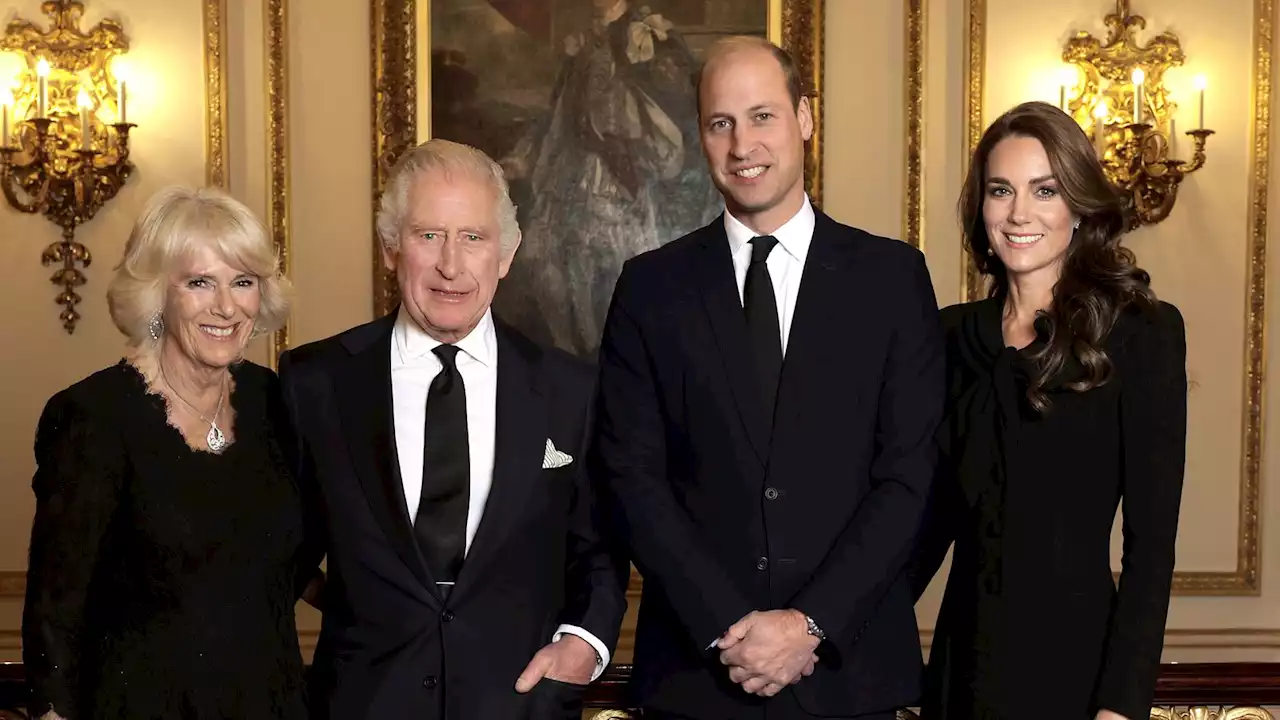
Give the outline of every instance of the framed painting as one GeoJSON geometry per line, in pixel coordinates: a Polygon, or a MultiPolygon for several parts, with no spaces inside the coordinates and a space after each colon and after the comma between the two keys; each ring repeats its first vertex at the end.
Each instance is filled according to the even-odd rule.
{"type": "MultiPolygon", "coordinates": [[[[405,150],[433,136],[477,146],[504,166],[524,237],[510,274],[500,284],[494,312],[534,339],[589,358],[596,353],[613,287],[624,261],[706,224],[720,214],[723,204],[706,171],[699,142],[694,83],[703,53],[718,38],[730,35],[764,36],[791,52],[814,108],[815,129],[806,160],[807,187],[815,203],[821,203],[823,0],[373,0],[374,207],[393,163],[405,150]]],[[[385,315],[398,303],[394,278],[384,271],[374,236],[374,312],[385,315]]]]}

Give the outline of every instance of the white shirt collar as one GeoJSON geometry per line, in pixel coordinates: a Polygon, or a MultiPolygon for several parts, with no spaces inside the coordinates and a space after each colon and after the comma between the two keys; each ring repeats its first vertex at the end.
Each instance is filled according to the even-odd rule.
{"type": "MultiPolygon", "coordinates": [[[[806,192],[804,203],[798,212],[772,234],[787,253],[797,260],[804,261],[811,243],[816,221],[815,213],[806,192]]],[[[735,255],[758,234],[737,219],[726,209],[724,216],[724,225],[730,246],[731,254],[735,255]]]]}
{"type": "MultiPolygon", "coordinates": [[[[400,361],[403,365],[409,365],[429,354],[442,343],[423,330],[402,305],[399,311],[393,333],[400,361]]],[[[497,358],[496,334],[491,309],[486,311],[478,324],[470,333],[455,344],[463,353],[487,367],[495,367],[497,358]]]]}

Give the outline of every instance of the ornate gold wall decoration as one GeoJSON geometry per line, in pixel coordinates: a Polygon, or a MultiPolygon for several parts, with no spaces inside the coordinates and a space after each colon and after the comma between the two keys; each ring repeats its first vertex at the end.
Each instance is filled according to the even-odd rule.
{"type": "Polygon", "coordinates": [[[223,20],[226,14],[226,0],[205,0],[203,11],[204,65],[206,80],[206,183],[212,186],[226,189],[228,185],[229,155],[226,106],[227,96],[225,81],[227,75],[226,36],[226,27],[223,20]]]}
{"type": "MultiPolygon", "coordinates": [[[[288,0],[267,0],[265,7],[266,46],[267,132],[269,172],[268,185],[267,225],[280,259],[282,272],[287,276],[291,275],[291,244],[289,214],[290,189],[289,166],[287,51],[288,0]]],[[[285,324],[272,334],[269,353],[269,364],[275,369],[280,354],[290,345],[290,322],[286,319],[285,324]]]]}
{"type": "Polygon", "coordinates": [[[1261,707],[1226,707],[1192,706],[1184,708],[1153,708],[1150,715],[1150,720],[1273,720],[1273,716],[1266,710],[1261,707]]]}
{"type": "MultiPolygon", "coordinates": [[[[417,144],[417,58],[416,31],[417,3],[431,0],[371,0],[372,45],[373,177],[372,200],[376,217],[377,203],[396,158],[417,144]]],[[[825,0],[758,0],[768,3],[770,22],[776,17],[779,27],[769,27],[769,38],[781,44],[792,54],[811,100],[814,119],[814,131],[806,157],[806,189],[816,206],[822,203],[822,82],[824,47],[823,23],[825,0]]],[[[394,277],[384,269],[376,230],[373,234],[373,279],[375,316],[389,313],[399,301],[394,277]]]]}
{"type": "Polygon", "coordinates": [[[927,15],[928,0],[908,0],[904,3],[906,36],[905,48],[906,141],[906,178],[903,239],[914,247],[923,249],[924,215],[923,188],[924,149],[924,98],[926,77],[927,15]]]}
{"type": "MultiPolygon", "coordinates": [[[[1263,396],[1266,317],[1267,201],[1269,180],[1271,72],[1274,0],[1254,0],[1254,34],[1250,188],[1248,211],[1248,286],[1246,292],[1244,411],[1242,422],[1242,462],[1240,480],[1240,501],[1237,538],[1237,568],[1232,571],[1175,571],[1173,590],[1175,595],[1257,595],[1260,591],[1259,571],[1261,550],[1259,543],[1260,480],[1262,460],[1263,396]]],[[[985,127],[981,112],[985,74],[985,0],[968,0],[967,129],[969,156],[975,148],[985,127]]],[[[967,300],[979,299],[984,296],[985,284],[967,256],[962,259],[965,270],[963,288],[967,300]]]]}
{"type": "MultiPolygon", "coordinates": [[[[1077,91],[1064,108],[1094,138],[1107,177],[1132,197],[1131,223],[1135,226],[1162,222],[1172,210],[1182,178],[1202,167],[1206,159],[1205,142],[1214,131],[1200,127],[1186,132],[1192,143],[1190,162],[1174,158],[1174,105],[1162,80],[1168,69],[1183,65],[1185,58],[1179,39],[1170,33],[1160,33],[1144,45],[1137,38],[1137,32],[1147,26],[1145,18],[1131,13],[1129,0],[1116,0],[1116,11],[1104,17],[1108,32],[1105,42],[1081,30],[1064,45],[1063,60],[1077,67],[1081,79],[1077,91]]],[[[1201,95],[1200,120],[1203,125],[1203,99],[1201,95]]]]}
{"type": "MultiPolygon", "coordinates": [[[[985,127],[983,120],[985,63],[985,42],[986,0],[967,0],[966,7],[967,13],[966,36],[968,50],[965,59],[966,90],[965,95],[966,135],[966,160],[962,165],[962,173],[968,173],[968,159],[973,156],[985,127]]],[[[977,301],[986,295],[985,279],[979,274],[975,265],[965,254],[962,247],[962,273],[961,284],[962,296],[968,301],[977,301]]]]}
{"type": "Polygon", "coordinates": [[[17,52],[26,62],[16,98],[0,98],[4,106],[0,130],[0,185],[10,206],[23,213],[40,214],[62,229],[62,239],[48,246],[42,253],[41,264],[57,266],[50,282],[62,288],[54,300],[63,308],[59,315],[65,330],[72,334],[80,317],[76,306],[82,299],[76,290],[87,281],[82,269],[92,262],[90,250],[74,239],[76,229],[88,221],[119,192],[134,169],[129,159],[129,130],[135,126],[127,122],[127,95],[123,80],[116,77],[112,62],[127,51],[129,42],[117,20],[105,19],[86,33],[79,26],[85,8],[80,0],[48,0],[40,7],[50,21],[47,31],[22,18],[11,21],[0,39],[0,51],[17,52]],[[113,114],[111,123],[101,116],[113,114]]]}

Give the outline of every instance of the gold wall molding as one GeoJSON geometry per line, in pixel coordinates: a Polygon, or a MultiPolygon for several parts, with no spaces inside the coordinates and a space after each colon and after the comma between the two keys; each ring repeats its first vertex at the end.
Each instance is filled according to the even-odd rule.
{"type": "MultiPolygon", "coordinates": [[[[1174,595],[1211,596],[1259,596],[1261,552],[1259,540],[1260,486],[1262,459],[1263,404],[1266,316],[1267,222],[1273,16],[1275,0],[1254,0],[1254,42],[1252,82],[1252,109],[1248,228],[1248,285],[1246,293],[1246,321],[1242,445],[1236,569],[1232,571],[1175,571],[1173,586],[1174,595]]],[[[966,119],[967,157],[971,157],[985,128],[982,111],[985,74],[985,42],[986,0],[967,0],[968,15],[966,76],[967,80],[966,119]]],[[[963,272],[962,293],[970,301],[982,298],[985,284],[961,246],[963,272]]]]}
{"type": "Polygon", "coordinates": [[[226,0],[205,0],[203,11],[204,65],[206,80],[206,181],[208,185],[226,189],[229,166],[228,128],[226,79],[227,75],[227,29],[224,20],[226,16],[226,0]]]}
{"type": "MultiPolygon", "coordinates": [[[[965,59],[965,75],[967,79],[964,104],[966,123],[965,131],[966,145],[962,170],[961,184],[968,169],[968,162],[976,149],[984,129],[983,113],[985,67],[985,45],[986,0],[966,0],[967,23],[966,28],[967,53],[965,59]]],[[[985,289],[984,281],[961,244],[961,295],[967,302],[982,299],[985,289]]]]}
{"type": "MultiPolygon", "coordinates": [[[[282,271],[286,277],[292,274],[289,210],[290,204],[290,160],[288,122],[288,0],[267,0],[265,7],[266,67],[268,171],[267,226],[277,251],[282,271]]],[[[290,345],[290,319],[286,318],[282,327],[271,335],[268,363],[274,369],[277,365],[279,356],[290,345]]]]}
{"type": "MultiPolygon", "coordinates": [[[[432,0],[371,0],[371,14],[373,146],[372,200],[375,219],[372,246],[372,263],[375,317],[389,313],[399,300],[394,276],[385,270],[376,231],[376,217],[379,198],[395,160],[403,153],[417,144],[418,72],[417,19],[420,3],[428,3],[432,0]]],[[[805,161],[806,188],[815,205],[822,205],[823,89],[825,0],[768,0],[769,38],[788,50],[793,56],[811,102],[814,126],[805,161]]],[[[429,18],[429,7],[423,7],[423,17],[429,18]]]]}
{"type": "Polygon", "coordinates": [[[928,14],[927,9],[928,0],[908,0],[904,3],[906,36],[905,40],[906,156],[906,178],[903,237],[906,243],[923,250],[924,214],[923,185],[923,172],[925,156],[924,131],[927,31],[928,14]]]}

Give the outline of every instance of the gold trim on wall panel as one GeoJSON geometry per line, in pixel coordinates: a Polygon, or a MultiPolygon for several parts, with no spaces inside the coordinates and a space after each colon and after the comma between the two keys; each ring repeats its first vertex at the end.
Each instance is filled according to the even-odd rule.
{"type": "MultiPolygon", "coordinates": [[[[967,173],[968,163],[981,138],[983,130],[983,111],[985,68],[985,36],[986,0],[967,0],[967,12],[968,16],[967,31],[968,52],[966,57],[967,85],[965,97],[966,129],[966,141],[965,158],[961,168],[967,173]]],[[[961,284],[961,294],[968,302],[981,299],[984,288],[984,281],[966,252],[962,241],[960,248],[962,273],[961,284]]]]}
{"type": "MultiPolygon", "coordinates": [[[[1271,86],[1271,59],[1274,0],[1255,0],[1252,104],[1253,108],[1250,188],[1248,214],[1249,281],[1246,293],[1246,323],[1240,500],[1237,539],[1237,565],[1235,571],[1175,571],[1173,585],[1173,594],[1196,596],[1247,596],[1260,594],[1260,478],[1263,448],[1262,443],[1266,321],[1267,215],[1271,86]]],[[[968,31],[966,128],[967,142],[966,166],[984,130],[982,114],[985,54],[985,0],[968,0],[968,31]]],[[[971,301],[982,297],[982,280],[967,256],[962,257],[964,295],[971,301]]]]}
{"type": "MultiPolygon", "coordinates": [[[[813,132],[808,144],[805,165],[806,188],[812,202],[820,209],[823,199],[823,79],[825,52],[824,22],[825,16],[825,0],[781,0],[781,47],[788,51],[800,72],[805,92],[810,100],[813,122],[813,132]]],[[[772,10],[778,0],[771,0],[770,20],[774,14],[772,10]]],[[[772,37],[773,27],[768,29],[772,37]]]]}
{"type": "Polygon", "coordinates": [[[226,15],[226,0],[205,0],[203,16],[204,52],[204,66],[206,78],[206,181],[208,185],[223,188],[228,187],[229,156],[226,78],[227,74],[227,31],[224,19],[226,15]]]}
{"type": "MultiPolygon", "coordinates": [[[[291,275],[291,253],[289,211],[290,195],[289,164],[287,54],[288,50],[288,0],[268,0],[265,6],[266,18],[266,70],[268,166],[268,228],[276,248],[283,273],[287,276],[291,275]]],[[[276,367],[280,354],[290,345],[290,323],[287,317],[284,325],[272,334],[269,363],[272,368],[276,367]]]]}
{"type": "Polygon", "coordinates": [[[1237,569],[1233,572],[1188,572],[1175,574],[1174,593],[1188,595],[1260,595],[1259,569],[1262,555],[1259,540],[1260,518],[1260,481],[1263,447],[1262,442],[1266,320],[1267,216],[1269,174],[1269,151],[1271,84],[1271,58],[1274,0],[1255,0],[1254,19],[1255,23],[1253,69],[1251,147],[1251,170],[1249,189],[1248,245],[1249,251],[1245,349],[1244,406],[1237,555],[1237,569]]]}
{"type": "Polygon", "coordinates": [[[376,226],[377,208],[382,191],[396,159],[416,143],[416,79],[415,0],[371,0],[373,135],[372,201],[374,209],[373,260],[374,314],[379,317],[388,314],[398,301],[395,277],[384,268],[376,226]]]}
{"type": "Polygon", "coordinates": [[[925,53],[927,42],[927,0],[908,0],[905,4],[905,84],[907,137],[905,146],[906,162],[906,178],[903,239],[914,247],[923,249],[924,202],[923,197],[924,134],[925,53]]]}

